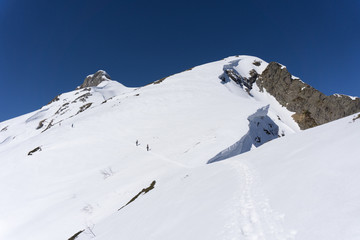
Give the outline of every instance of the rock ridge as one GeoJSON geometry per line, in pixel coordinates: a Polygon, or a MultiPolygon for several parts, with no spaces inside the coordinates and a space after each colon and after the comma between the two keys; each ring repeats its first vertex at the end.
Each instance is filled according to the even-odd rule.
{"type": "Polygon", "coordinates": [[[292,116],[302,130],[306,129],[326,123],[355,113],[360,112],[360,99],[338,94],[327,96],[299,79],[291,75],[283,65],[275,62],[270,62],[269,64],[259,77],[257,78],[256,83],[262,92],[264,89],[274,97],[279,103],[290,111],[295,112],[296,113],[292,116]]]}

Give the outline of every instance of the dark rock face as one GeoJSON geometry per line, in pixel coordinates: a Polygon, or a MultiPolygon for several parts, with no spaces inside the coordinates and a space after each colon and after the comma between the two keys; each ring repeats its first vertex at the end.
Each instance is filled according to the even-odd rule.
{"type": "Polygon", "coordinates": [[[41,147],[39,147],[41,146],[37,147],[29,152],[28,154],[29,156],[34,154],[34,153],[38,151],[42,151],[41,147]]]}
{"type": "MultiPolygon", "coordinates": [[[[233,81],[237,84],[241,86],[241,88],[244,88],[250,95],[250,91],[252,88],[252,86],[258,76],[258,74],[253,68],[249,73],[251,77],[249,79],[245,77],[241,76],[241,74],[233,67],[238,64],[239,60],[235,60],[235,61],[230,62],[230,64],[224,65],[223,69],[223,73],[219,76],[219,79],[221,79],[222,83],[226,83],[232,80],[233,81]]],[[[261,64],[260,61],[259,64],[261,64]]]]}
{"type": "Polygon", "coordinates": [[[360,111],[360,99],[358,98],[353,99],[345,95],[334,95],[328,96],[324,94],[298,79],[294,78],[287,70],[284,66],[272,61],[257,79],[256,82],[262,92],[264,89],[273,96],[274,96],[281,105],[286,107],[289,111],[296,112],[293,116],[294,120],[298,123],[301,129],[306,129],[332,121],[358,112],[360,111]]]}
{"type": "Polygon", "coordinates": [[[154,182],[153,180],[149,187],[145,188],[142,189],[138,194],[133,197],[130,201],[120,208],[117,210],[119,211],[128,205],[132,202],[136,200],[140,195],[145,194],[152,190],[153,189],[154,189],[156,183],[155,179],[154,182]]]}
{"type": "Polygon", "coordinates": [[[94,74],[87,76],[84,81],[82,85],[81,85],[76,89],[82,89],[82,88],[98,86],[100,83],[106,80],[111,80],[111,78],[105,71],[101,70],[99,70],[94,74]]]}

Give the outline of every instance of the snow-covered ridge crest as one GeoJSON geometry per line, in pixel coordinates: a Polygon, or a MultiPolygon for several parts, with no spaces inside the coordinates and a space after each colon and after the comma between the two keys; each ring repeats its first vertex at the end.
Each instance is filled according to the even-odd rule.
{"type": "MultiPolygon", "coordinates": [[[[234,56],[218,61],[198,66],[181,73],[176,74],[166,78],[165,84],[160,81],[154,83],[163,83],[161,84],[149,85],[135,89],[126,87],[116,81],[111,80],[110,76],[104,70],[100,70],[86,77],[83,84],[77,88],[77,90],[62,94],[56,97],[48,104],[39,110],[29,115],[21,124],[26,125],[28,129],[32,128],[34,131],[29,137],[60,126],[66,122],[69,122],[83,114],[103,105],[109,105],[106,103],[110,100],[112,107],[116,107],[122,100],[120,99],[141,95],[140,99],[146,102],[147,100],[142,97],[143,92],[156,92],[160,96],[171,94],[174,90],[178,92],[182,95],[190,94],[194,94],[194,102],[202,101],[207,99],[202,97],[195,97],[199,92],[210,93],[214,96],[224,99],[241,96],[251,102],[249,106],[249,112],[245,111],[243,113],[245,119],[261,107],[268,104],[266,101],[257,106],[256,101],[259,101],[258,94],[249,95],[242,86],[235,83],[233,79],[227,83],[221,83],[219,76],[227,70],[231,70],[238,74],[241,78],[245,79],[253,77],[252,72],[257,75],[261,74],[268,64],[268,63],[259,58],[250,56],[234,56]],[[222,93],[224,86],[235,96],[228,96],[228,92],[222,93]],[[179,89],[187,89],[180,92],[179,89]],[[181,82],[176,80],[181,78],[181,82]]],[[[20,135],[25,136],[13,127],[9,129],[6,143],[10,143],[9,139],[17,135],[17,142],[20,135]]],[[[277,110],[273,111],[274,104],[269,108],[275,122],[277,120],[276,116],[281,115],[283,120],[284,113],[281,113],[277,110]]],[[[281,128],[283,129],[290,125],[287,121],[281,128]]],[[[205,103],[202,108],[207,108],[210,103],[205,103]]],[[[238,102],[232,102],[236,105],[241,104],[242,99],[238,102]]],[[[160,104],[157,100],[154,106],[160,104]]]]}
{"type": "Polygon", "coordinates": [[[359,217],[354,214],[359,208],[359,190],[356,185],[346,186],[349,182],[359,182],[358,146],[360,115],[355,116],[298,134],[300,130],[291,117],[293,113],[283,107],[265,90],[261,92],[256,84],[247,92],[244,86],[234,81],[243,78],[250,79],[252,69],[260,76],[268,66],[266,62],[250,56],[237,56],[195,67],[188,71],[170,76],[164,81],[137,88],[128,88],[100,73],[101,82],[96,85],[82,88],[62,94],[49,104],[34,112],[0,123],[0,190],[3,194],[0,199],[0,239],[13,240],[62,240],[67,239],[86,240],[93,239],[102,240],[121,239],[144,240],[242,239],[293,240],[297,232],[299,239],[318,240],[356,239],[360,234],[358,225],[359,217]],[[225,149],[231,149],[242,137],[248,141],[246,153],[237,156],[224,151],[223,160],[209,165],[207,161],[225,149]],[[329,192],[318,205],[317,198],[324,192],[329,192]],[[282,136],[279,140],[275,140],[253,149],[265,141],[282,136]],[[348,234],[356,237],[340,237],[346,228],[348,234]],[[319,173],[323,183],[329,183],[317,187],[319,173]],[[225,73],[229,81],[223,81],[218,77],[225,73]],[[343,225],[336,223],[340,219],[346,219],[343,225]],[[152,187],[150,192],[143,191],[152,187]]]}

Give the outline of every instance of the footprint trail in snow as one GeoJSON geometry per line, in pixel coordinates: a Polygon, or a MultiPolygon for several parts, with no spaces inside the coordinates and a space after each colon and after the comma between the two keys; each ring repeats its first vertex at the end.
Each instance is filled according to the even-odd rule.
{"type": "Polygon", "coordinates": [[[284,216],[272,210],[267,199],[262,192],[256,174],[247,164],[234,161],[227,161],[239,175],[237,186],[238,186],[233,198],[229,200],[228,204],[234,206],[226,213],[229,217],[229,220],[225,226],[225,229],[223,235],[226,240],[244,239],[249,240],[294,240],[296,232],[283,230],[283,222],[284,216]]]}

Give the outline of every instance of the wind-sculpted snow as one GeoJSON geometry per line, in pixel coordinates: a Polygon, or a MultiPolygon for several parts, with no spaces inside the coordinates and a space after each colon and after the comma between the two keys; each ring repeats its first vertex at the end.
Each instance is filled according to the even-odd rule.
{"type": "Polygon", "coordinates": [[[265,143],[274,139],[278,137],[279,128],[272,119],[268,115],[269,105],[262,108],[258,109],[255,113],[248,117],[249,125],[249,131],[238,141],[234,144],[219,153],[214,157],[209,160],[208,163],[211,163],[223,160],[243,153],[251,150],[252,147],[258,147],[265,143]]]}
{"type": "Polygon", "coordinates": [[[9,136],[7,137],[3,140],[0,142],[0,146],[2,144],[8,143],[7,142],[11,141],[12,137],[13,136],[9,136]]]}
{"type": "Polygon", "coordinates": [[[50,110],[48,109],[50,108],[45,108],[37,112],[32,116],[28,118],[25,122],[27,123],[32,121],[37,120],[44,118],[45,115],[46,117],[46,111],[50,110]]]}

